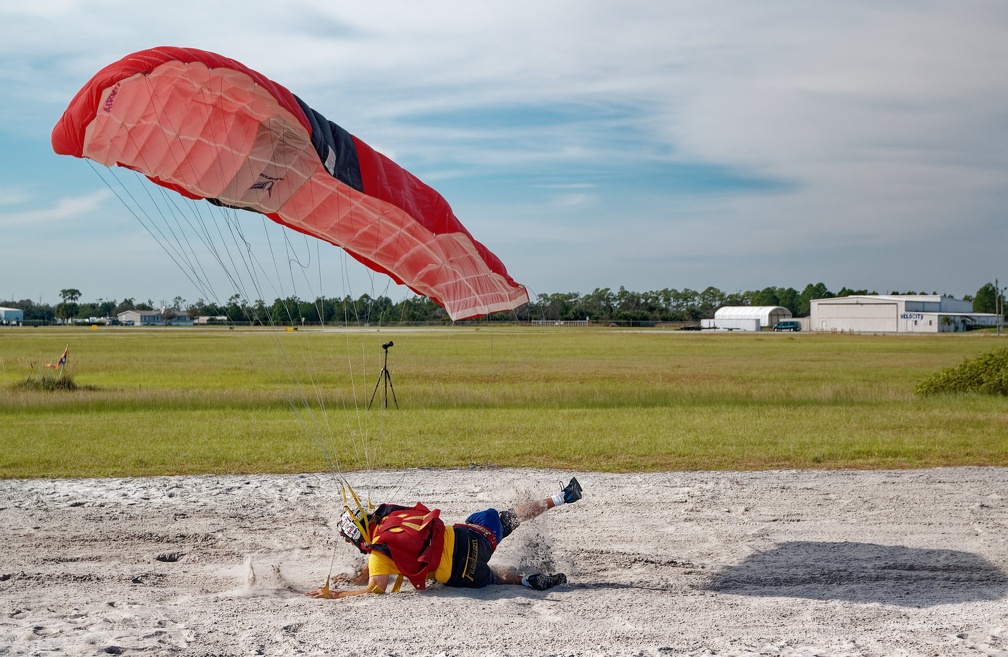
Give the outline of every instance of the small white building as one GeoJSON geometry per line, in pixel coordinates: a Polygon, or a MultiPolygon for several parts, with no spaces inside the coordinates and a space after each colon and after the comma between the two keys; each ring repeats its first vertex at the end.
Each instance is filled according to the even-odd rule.
{"type": "Polygon", "coordinates": [[[778,322],[792,319],[792,312],[783,306],[725,306],[717,310],[713,320],[709,319],[701,320],[701,329],[706,330],[757,331],[766,328],[773,328],[778,322]]]}
{"type": "Polygon", "coordinates": [[[19,325],[23,323],[24,319],[23,310],[14,308],[4,307],[0,307],[0,325],[19,325]]]}
{"type": "Polygon", "coordinates": [[[228,316],[224,315],[211,316],[201,315],[195,319],[194,324],[200,325],[219,324],[225,324],[229,322],[228,316]]]}
{"type": "Polygon", "coordinates": [[[158,310],[129,310],[118,313],[117,318],[123,325],[152,326],[179,325],[192,327],[193,323],[190,317],[184,313],[179,313],[171,317],[166,319],[162,311],[158,310]]]}
{"type": "Polygon", "coordinates": [[[942,295],[853,295],[853,296],[811,300],[810,329],[816,331],[872,333],[903,333],[907,332],[926,333],[952,332],[997,325],[997,315],[989,313],[973,313],[973,302],[942,295]]]}

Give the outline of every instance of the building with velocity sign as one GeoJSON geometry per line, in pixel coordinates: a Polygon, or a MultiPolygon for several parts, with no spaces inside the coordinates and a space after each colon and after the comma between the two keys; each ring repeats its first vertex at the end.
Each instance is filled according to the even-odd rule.
{"type": "Polygon", "coordinates": [[[809,329],[813,331],[869,333],[933,333],[962,331],[976,328],[997,326],[997,315],[992,313],[974,313],[972,301],[965,301],[942,295],[856,295],[852,296],[811,300],[809,329]]]}

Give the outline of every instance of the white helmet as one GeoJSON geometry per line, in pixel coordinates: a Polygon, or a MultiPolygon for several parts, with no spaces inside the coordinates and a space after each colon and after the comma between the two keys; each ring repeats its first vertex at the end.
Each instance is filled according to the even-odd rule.
{"type": "Polygon", "coordinates": [[[365,552],[362,547],[363,539],[360,527],[364,527],[366,522],[363,512],[359,511],[355,512],[350,509],[345,507],[340,517],[338,526],[340,534],[353,543],[361,552],[365,552]]]}

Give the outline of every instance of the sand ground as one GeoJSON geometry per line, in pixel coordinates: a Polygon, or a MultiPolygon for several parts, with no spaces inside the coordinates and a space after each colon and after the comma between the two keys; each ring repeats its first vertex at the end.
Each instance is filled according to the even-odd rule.
{"type": "Polygon", "coordinates": [[[360,563],[351,548],[333,537],[340,503],[332,475],[174,477],[133,479],[0,481],[0,655],[902,655],[1008,655],[1008,468],[953,468],[916,471],[600,474],[506,469],[428,470],[348,474],[349,480],[375,500],[440,507],[447,521],[461,521],[469,512],[555,492],[560,480],[576,474],[586,490],[584,499],[521,526],[499,548],[493,562],[568,573],[570,583],[544,593],[513,586],[464,591],[434,585],[427,590],[326,601],[304,597],[303,592],[321,585],[329,572],[348,573],[360,563]]]}

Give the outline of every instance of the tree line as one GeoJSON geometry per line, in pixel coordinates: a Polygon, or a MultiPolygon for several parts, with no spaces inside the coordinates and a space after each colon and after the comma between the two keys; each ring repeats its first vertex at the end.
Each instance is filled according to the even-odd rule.
{"type": "MultiPolygon", "coordinates": [[[[190,303],[178,295],[172,301],[155,304],[150,300],[138,302],[133,298],[80,302],[81,292],[73,287],[60,290],[61,302],[55,306],[30,300],[0,301],[0,305],[22,309],[26,323],[48,324],[93,318],[114,318],[126,310],[159,310],[168,318],[185,315],[194,320],[199,317],[210,317],[219,322],[258,325],[420,324],[451,323],[444,309],[424,297],[414,296],[395,303],[386,296],[332,297],[304,300],[292,296],[267,303],[262,300],[248,300],[237,294],[221,305],[200,300],[190,303]]],[[[668,288],[649,292],[636,292],[625,289],[600,288],[586,294],[573,292],[540,294],[535,300],[512,312],[492,314],[490,321],[553,321],[588,320],[594,323],[614,323],[622,325],[643,325],[667,322],[689,323],[712,317],[715,310],[723,306],[783,306],[797,317],[808,316],[812,299],[871,294],[877,293],[843,287],[835,294],[821,282],[807,285],[800,291],[794,288],[770,287],[754,291],[726,293],[712,286],[702,290],[668,288]]],[[[974,312],[995,314],[1004,304],[994,283],[986,283],[972,296],[963,297],[974,302],[974,312]]]]}

